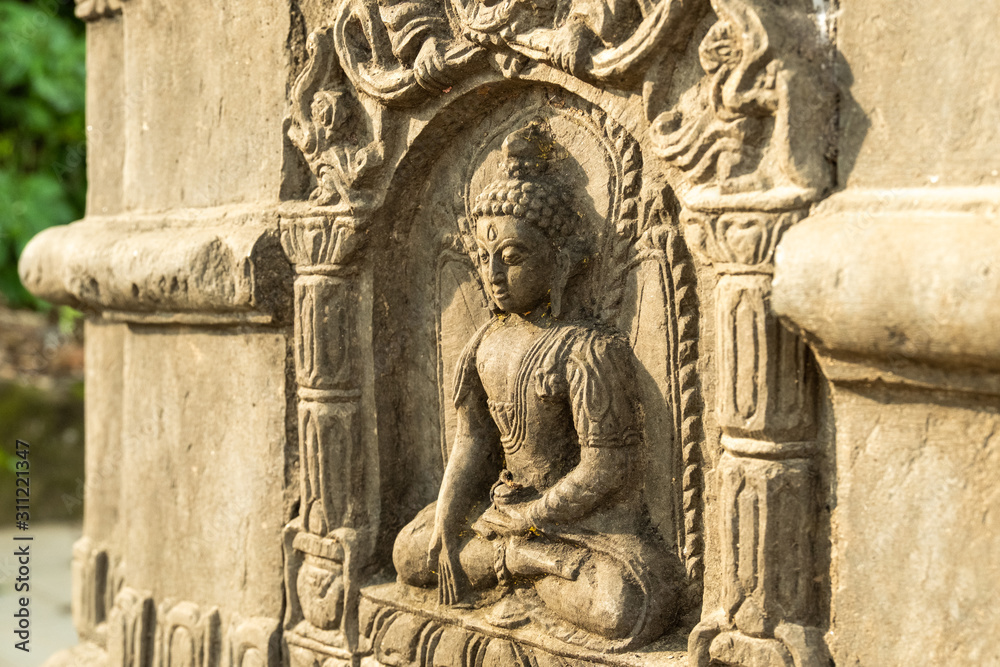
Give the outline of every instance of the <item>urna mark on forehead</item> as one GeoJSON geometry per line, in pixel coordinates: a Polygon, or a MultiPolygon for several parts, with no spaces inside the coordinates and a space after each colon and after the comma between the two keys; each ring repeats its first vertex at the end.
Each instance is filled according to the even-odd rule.
{"type": "Polygon", "coordinates": [[[540,249],[552,246],[552,241],[537,226],[526,220],[510,216],[483,216],[477,220],[475,231],[475,238],[478,245],[485,250],[492,251],[511,245],[515,245],[530,249],[540,249]]]}

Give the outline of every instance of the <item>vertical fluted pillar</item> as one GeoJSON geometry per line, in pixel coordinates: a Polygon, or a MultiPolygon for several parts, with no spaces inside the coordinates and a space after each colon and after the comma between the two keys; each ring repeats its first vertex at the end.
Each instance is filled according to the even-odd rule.
{"type": "Polygon", "coordinates": [[[687,211],[684,215],[687,239],[716,272],[716,325],[717,417],[722,430],[723,454],[718,467],[722,589],[722,609],[705,617],[690,638],[692,665],[727,664],[750,665],[779,664],[820,665],[825,652],[815,616],[814,546],[816,538],[816,506],[815,379],[804,342],[781,325],[769,309],[774,249],[783,232],[806,212],[733,211],[720,214],[687,211]]]}
{"type": "Polygon", "coordinates": [[[300,483],[300,508],[298,516],[287,525],[284,533],[288,606],[285,621],[285,637],[292,665],[304,667],[333,664],[357,665],[365,651],[358,643],[358,570],[369,559],[379,516],[378,459],[372,403],[371,322],[372,282],[370,266],[361,254],[366,220],[351,216],[283,215],[281,225],[282,245],[297,270],[294,286],[294,358],[297,388],[300,483]]]}
{"type": "Polygon", "coordinates": [[[815,3],[768,0],[711,0],[716,19],[699,46],[699,59],[706,77],[682,95],[675,106],[659,115],[650,130],[655,152],[669,165],[672,186],[682,205],[681,221],[688,246],[715,270],[716,412],[723,450],[718,466],[718,533],[722,608],[708,609],[688,640],[691,666],[825,665],[826,653],[818,616],[815,556],[817,536],[815,411],[817,399],[811,360],[802,341],[780,325],[770,308],[774,250],[783,233],[807,214],[812,203],[822,198],[833,182],[829,152],[834,87],[828,73],[832,55],[825,15],[815,3]]]}

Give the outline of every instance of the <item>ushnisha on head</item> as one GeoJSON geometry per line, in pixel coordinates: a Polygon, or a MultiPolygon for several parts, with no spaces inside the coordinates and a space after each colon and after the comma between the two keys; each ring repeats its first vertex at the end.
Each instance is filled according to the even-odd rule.
{"type": "Polygon", "coordinates": [[[541,314],[548,310],[554,318],[562,313],[562,296],[569,278],[576,273],[585,254],[585,244],[581,236],[582,218],[574,211],[563,188],[555,178],[545,176],[557,147],[547,123],[539,119],[507,137],[503,145],[504,158],[502,175],[485,187],[477,197],[472,211],[479,271],[495,311],[522,315],[541,314]]]}

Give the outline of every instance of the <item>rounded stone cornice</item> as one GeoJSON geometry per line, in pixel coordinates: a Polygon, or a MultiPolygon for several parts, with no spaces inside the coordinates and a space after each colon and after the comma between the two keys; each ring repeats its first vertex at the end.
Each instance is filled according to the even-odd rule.
{"type": "Polygon", "coordinates": [[[32,239],[22,254],[18,268],[23,285],[35,295],[46,300],[104,314],[115,319],[129,321],[152,317],[162,322],[178,322],[187,317],[197,324],[221,319],[257,323],[270,322],[287,305],[291,270],[278,245],[277,212],[247,207],[224,207],[200,210],[179,210],[156,214],[125,214],[114,216],[92,216],[68,225],[49,228],[32,239]]]}
{"type": "Polygon", "coordinates": [[[1000,265],[1000,191],[992,187],[844,192],[823,203],[814,214],[788,231],[777,247],[772,306],[787,324],[803,332],[822,360],[836,360],[842,376],[871,379],[882,374],[847,372],[843,364],[891,367],[893,376],[924,375],[928,385],[948,384],[941,374],[970,370],[994,374],[1000,367],[1000,265]]]}

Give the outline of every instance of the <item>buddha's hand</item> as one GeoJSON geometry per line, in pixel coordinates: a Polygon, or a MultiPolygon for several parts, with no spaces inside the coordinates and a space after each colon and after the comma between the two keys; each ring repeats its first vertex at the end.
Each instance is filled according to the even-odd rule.
{"type": "Polygon", "coordinates": [[[436,571],[438,578],[439,603],[450,606],[459,603],[461,596],[462,569],[459,560],[459,548],[456,537],[446,530],[440,523],[436,523],[430,541],[428,549],[428,568],[432,571],[436,571]]]}
{"type": "Polygon", "coordinates": [[[529,509],[532,503],[528,502],[520,503],[496,504],[488,509],[480,519],[491,527],[499,536],[514,536],[523,535],[536,527],[530,515],[529,509]]]}

